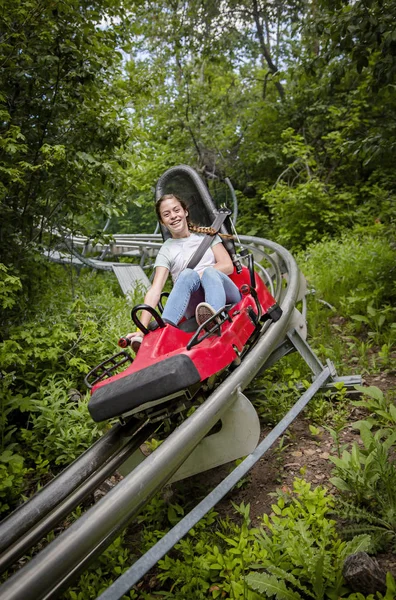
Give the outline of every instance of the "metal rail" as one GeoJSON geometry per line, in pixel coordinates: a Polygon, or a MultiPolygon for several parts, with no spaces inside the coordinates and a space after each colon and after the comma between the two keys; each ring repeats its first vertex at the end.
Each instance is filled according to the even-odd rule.
{"type": "Polygon", "coordinates": [[[5,519],[0,524],[0,553],[13,544],[16,540],[22,536],[59,504],[75,489],[110,458],[120,450],[134,433],[136,426],[132,421],[125,426],[116,425],[86,451],[55,478],[45,486],[27,502],[23,504],[15,510],[5,519]]]}
{"type": "MultiPolygon", "coordinates": [[[[125,462],[155,430],[155,425],[151,424],[141,428],[132,438],[128,438],[125,444],[121,446],[116,442],[113,446],[113,453],[103,464],[99,461],[101,446],[96,449],[96,455],[91,458],[91,469],[97,464],[97,468],[83,480],[85,456],[81,457],[82,461],[73,463],[74,469],[79,468],[78,479],[82,482],[76,487],[67,487],[66,478],[62,476],[66,471],[62,473],[46,486],[46,492],[49,496],[37,494],[29,501],[23,505],[22,519],[13,513],[4,530],[6,535],[13,526],[13,536],[5,535],[3,544],[4,550],[0,556],[0,573],[4,572],[7,568],[13,564],[58,524],[64,518],[72,512],[87,496],[95,491],[105,479],[113,474],[121,464],[125,462]],[[27,528],[27,516],[31,516],[31,527],[27,528]],[[13,542],[5,546],[6,539],[13,542]],[[23,528],[24,534],[20,533],[23,528]]],[[[126,434],[122,432],[120,437],[125,439],[126,434]]],[[[2,531],[0,526],[0,536],[2,531]]]]}
{"type": "Polygon", "coordinates": [[[0,598],[4,600],[38,600],[42,598],[58,598],[61,590],[67,588],[73,578],[97,555],[105,548],[149,500],[172,476],[193,450],[235,400],[239,391],[246,388],[288,332],[295,305],[298,299],[300,280],[298,268],[291,254],[276,243],[250,236],[242,236],[241,241],[264,246],[277,253],[284,265],[288,276],[288,285],[281,300],[283,315],[281,319],[270,326],[243,360],[241,364],[188,419],[165,440],[159,448],[77,521],[12,577],[0,589],[0,598]]]}
{"type": "Polygon", "coordinates": [[[147,552],[140,558],[104,592],[100,595],[99,600],[119,600],[169,551],[210,511],[248,472],[270,448],[305,407],[316,392],[324,385],[331,376],[331,371],[329,367],[325,367],[323,371],[290,410],[262,441],[252,453],[241,463],[223,480],[192,510],[168,532],[147,552]]]}

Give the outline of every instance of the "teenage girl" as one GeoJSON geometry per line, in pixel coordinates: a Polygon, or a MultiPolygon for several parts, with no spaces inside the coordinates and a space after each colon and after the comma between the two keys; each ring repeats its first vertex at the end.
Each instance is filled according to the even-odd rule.
{"type": "MultiPolygon", "coordinates": [[[[190,222],[187,207],[183,200],[172,194],[165,194],[156,202],[156,210],[159,221],[169,230],[172,237],[165,241],[159,251],[154,265],[155,273],[152,285],[146,293],[144,303],[156,308],[170,272],[173,282],[173,288],[167,300],[162,316],[166,323],[177,326],[183,316],[189,318],[195,314],[198,325],[200,325],[228,303],[233,304],[239,302],[241,296],[237,287],[228,276],[233,272],[233,263],[219,236],[209,228],[197,227],[190,222]],[[214,237],[211,245],[194,269],[185,268],[207,232],[214,237]]],[[[137,351],[143,338],[141,331],[126,335],[131,341],[133,349],[137,351]]],[[[140,321],[146,328],[152,316],[146,311],[142,311],[140,321]]]]}

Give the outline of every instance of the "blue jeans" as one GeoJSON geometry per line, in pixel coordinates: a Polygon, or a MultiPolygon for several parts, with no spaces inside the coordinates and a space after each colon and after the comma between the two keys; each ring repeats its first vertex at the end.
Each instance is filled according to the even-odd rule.
{"type": "Polygon", "coordinates": [[[228,276],[212,267],[207,267],[200,278],[196,270],[189,269],[185,269],[179,276],[172,290],[166,303],[162,317],[177,325],[184,315],[187,319],[194,315],[196,306],[201,302],[205,301],[213,307],[216,312],[222,308],[227,304],[234,304],[240,301],[241,295],[237,287],[234,283],[228,276]]]}

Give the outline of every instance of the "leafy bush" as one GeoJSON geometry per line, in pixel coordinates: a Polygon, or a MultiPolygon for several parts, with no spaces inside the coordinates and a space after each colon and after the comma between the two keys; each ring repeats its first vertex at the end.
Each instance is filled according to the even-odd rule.
{"type": "Polygon", "coordinates": [[[261,566],[256,565],[257,570],[265,568],[266,573],[250,573],[247,577],[247,583],[257,591],[281,598],[285,597],[295,600],[306,596],[320,600],[326,598],[339,598],[347,591],[343,584],[342,569],[345,558],[350,554],[368,549],[370,545],[370,537],[366,535],[357,537],[350,542],[342,541],[337,533],[335,521],[329,519],[327,515],[334,507],[334,499],[320,486],[312,490],[311,485],[303,480],[295,479],[292,494],[279,496],[277,504],[272,505],[273,515],[264,515],[263,521],[266,529],[258,537],[260,543],[267,553],[267,562],[261,566]]]}
{"type": "Polygon", "coordinates": [[[17,300],[16,296],[22,286],[21,282],[19,278],[10,274],[9,273],[9,269],[2,263],[0,263],[0,304],[3,310],[10,308],[16,304],[17,300]]]}
{"type": "Polygon", "coordinates": [[[206,516],[190,534],[175,547],[173,555],[167,555],[158,565],[160,569],[159,580],[171,584],[173,599],[233,598],[237,600],[260,600],[263,593],[296,600],[302,597],[311,597],[316,599],[345,597],[347,590],[343,585],[342,568],[345,557],[359,550],[368,550],[371,538],[367,535],[358,536],[349,542],[341,540],[337,532],[335,521],[329,519],[328,515],[334,508],[334,499],[321,487],[311,490],[311,484],[296,478],[292,493],[279,492],[276,504],[272,505],[273,514],[263,516],[263,529],[251,527],[249,515],[250,506],[243,504],[235,508],[242,518],[241,526],[226,520],[218,520],[218,530],[209,529],[206,516]]]}
{"type": "MultiPolygon", "coordinates": [[[[62,595],[62,600],[92,600],[96,598],[101,594],[130,566],[132,559],[129,551],[125,546],[123,534],[108,547],[80,577],[77,585],[73,586],[62,595]]],[[[138,598],[137,593],[132,590],[128,594],[123,596],[132,600],[138,598]]]]}
{"type": "Polygon", "coordinates": [[[18,454],[14,452],[9,448],[0,453],[0,513],[7,511],[10,507],[10,505],[18,499],[21,490],[23,486],[24,477],[28,470],[24,466],[24,458],[18,454]]]}
{"type": "MultiPolygon", "coordinates": [[[[25,315],[21,314],[18,322],[8,321],[6,335],[0,343],[0,362],[2,366],[0,418],[0,453],[6,452],[1,468],[4,480],[1,497],[3,511],[12,506],[23,488],[22,479],[32,467],[37,469],[36,478],[53,466],[66,465],[91,445],[100,434],[101,428],[92,421],[87,410],[87,398],[72,403],[67,396],[70,389],[76,389],[78,397],[86,392],[82,378],[91,368],[118,350],[116,345],[118,337],[130,330],[129,303],[119,292],[114,275],[90,272],[78,276],[74,270],[69,272],[59,265],[52,265],[47,269],[50,275],[33,305],[25,315]],[[26,459],[23,467],[18,457],[26,459]]],[[[18,292],[19,286],[15,281],[14,294],[18,292]]]]}
{"type": "Polygon", "coordinates": [[[362,394],[362,399],[353,402],[353,405],[358,407],[363,408],[371,413],[365,420],[370,426],[375,426],[394,428],[396,425],[396,406],[392,401],[390,395],[385,395],[378,387],[374,386],[365,387],[358,385],[354,388],[362,394]]]}
{"type": "Polygon", "coordinates": [[[161,571],[158,577],[161,583],[171,582],[171,588],[175,599],[193,598],[197,600],[208,598],[219,598],[226,597],[238,599],[259,600],[259,596],[253,592],[248,590],[244,582],[244,576],[245,570],[250,563],[266,558],[260,555],[260,547],[255,537],[259,530],[250,527],[250,520],[249,516],[250,506],[243,504],[235,509],[242,517],[242,525],[234,524],[228,520],[220,520],[218,531],[212,531],[215,519],[215,513],[209,512],[189,533],[187,538],[179,542],[175,547],[176,555],[172,557],[168,555],[157,564],[161,571]]]}
{"type": "Polygon", "coordinates": [[[274,188],[266,193],[263,198],[270,208],[272,214],[274,235],[279,243],[294,251],[305,247],[309,244],[320,241],[325,236],[333,235],[341,230],[345,226],[345,222],[350,220],[354,199],[352,195],[338,192],[334,186],[329,186],[315,177],[310,180],[292,187],[283,182],[279,182],[274,188]]]}
{"type": "Polygon", "coordinates": [[[368,423],[359,422],[360,435],[365,448],[361,447],[354,441],[351,452],[344,450],[341,457],[330,457],[336,468],[336,476],[330,480],[337,488],[354,496],[356,503],[376,504],[383,504],[383,508],[387,507],[396,514],[396,469],[390,460],[390,450],[396,441],[396,432],[391,433],[381,430],[373,434],[368,423]]]}
{"type": "Polygon", "coordinates": [[[367,306],[371,303],[374,308],[378,308],[392,302],[396,294],[395,281],[396,249],[389,244],[389,240],[382,233],[382,229],[379,225],[369,230],[357,230],[344,233],[339,239],[327,240],[311,245],[305,254],[300,257],[300,265],[303,272],[322,297],[338,308],[342,308],[345,314],[349,316],[358,313],[366,315],[367,306]]]}
{"type": "MultiPolygon", "coordinates": [[[[395,320],[396,310],[394,303],[396,292],[395,282],[396,248],[390,244],[381,225],[365,230],[358,228],[354,231],[344,233],[339,239],[328,240],[312,245],[306,253],[300,257],[300,266],[311,284],[316,289],[318,297],[332,304],[338,312],[349,319],[343,330],[345,341],[345,332],[358,336],[349,340],[349,345],[344,343],[343,356],[350,354],[350,349],[355,356],[359,353],[363,368],[370,368],[367,351],[372,347],[366,344],[381,346],[378,356],[382,365],[391,366],[392,360],[391,349],[396,337],[396,327],[395,320]]],[[[331,352],[332,344],[329,337],[322,345],[326,357],[332,360],[336,359],[331,352]]],[[[319,326],[323,337],[323,320],[319,326]]],[[[340,345],[340,335],[336,344],[340,345]]]]}
{"type": "Polygon", "coordinates": [[[357,386],[367,396],[367,400],[358,401],[353,404],[369,409],[372,413],[366,420],[355,422],[354,427],[359,430],[363,446],[354,443],[350,452],[345,449],[340,457],[330,457],[335,466],[335,476],[330,480],[341,492],[342,496],[340,502],[342,516],[348,521],[349,525],[344,528],[344,534],[353,534],[367,531],[372,536],[374,550],[387,549],[389,545],[396,549],[396,466],[394,462],[394,449],[396,442],[396,433],[393,428],[396,421],[395,404],[386,400],[378,387],[364,388],[357,386]],[[374,432],[374,427],[379,425],[384,427],[374,432]]]}
{"type": "Polygon", "coordinates": [[[30,410],[29,427],[21,430],[21,438],[25,443],[30,457],[35,461],[40,457],[55,465],[66,465],[74,460],[100,437],[102,431],[108,425],[92,423],[87,407],[88,393],[78,402],[71,402],[67,392],[71,387],[71,382],[63,378],[53,376],[32,395],[30,410]]]}

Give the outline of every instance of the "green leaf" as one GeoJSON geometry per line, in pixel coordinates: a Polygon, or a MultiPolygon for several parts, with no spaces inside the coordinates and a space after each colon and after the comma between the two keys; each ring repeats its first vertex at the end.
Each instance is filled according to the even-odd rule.
{"type": "Polygon", "coordinates": [[[369,320],[366,316],[360,315],[351,315],[351,318],[356,321],[361,322],[368,324],[369,324],[369,320]]]}
{"type": "Polygon", "coordinates": [[[355,389],[363,394],[379,401],[383,401],[384,397],[383,392],[378,387],[374,386],[365,387],[360,385],[354,385],[355,389]]]}
{"type": "Polygon", "coordinates": [[[333,477],[328,480],[338,489],[344,491],[350,492],[351,490],[351,486],[347,484],[344,480],[339,477],[333,477]]]}
{"type": "Polygon", "coordinates": [[[279,600],[301,600],[302,596],[296,592],[288,590],[284,582],[279,580],[274,576],[263,573],[252,572],[247,575],[246,582],[250,587],[260,593],[264,593],[271,597],[274,596],[279,600]]]}
{"type": "Polygon", "coordinates": [[[394,600],[394,599],[396,595],[396,583],[394,578],[391,572],[388,571],[386,576],[386,580],[387,590],[385,597],[384,595],[384,600],[394,600]]]}
{"type": "Polygon", "coordinates": [[[395,423],[396,423],[396,406],[394,404],[390,404],[389,411],[392,418],[395,423]]]}
{"type": "Polygon", "coordinates": [[[371,540],[371,536],[366,534],[355,536],[352,540],[347,543],[346,548],[346,552],[345,556],[359,552],[366,552],[370,550],[372,544],[371,540]]]}

